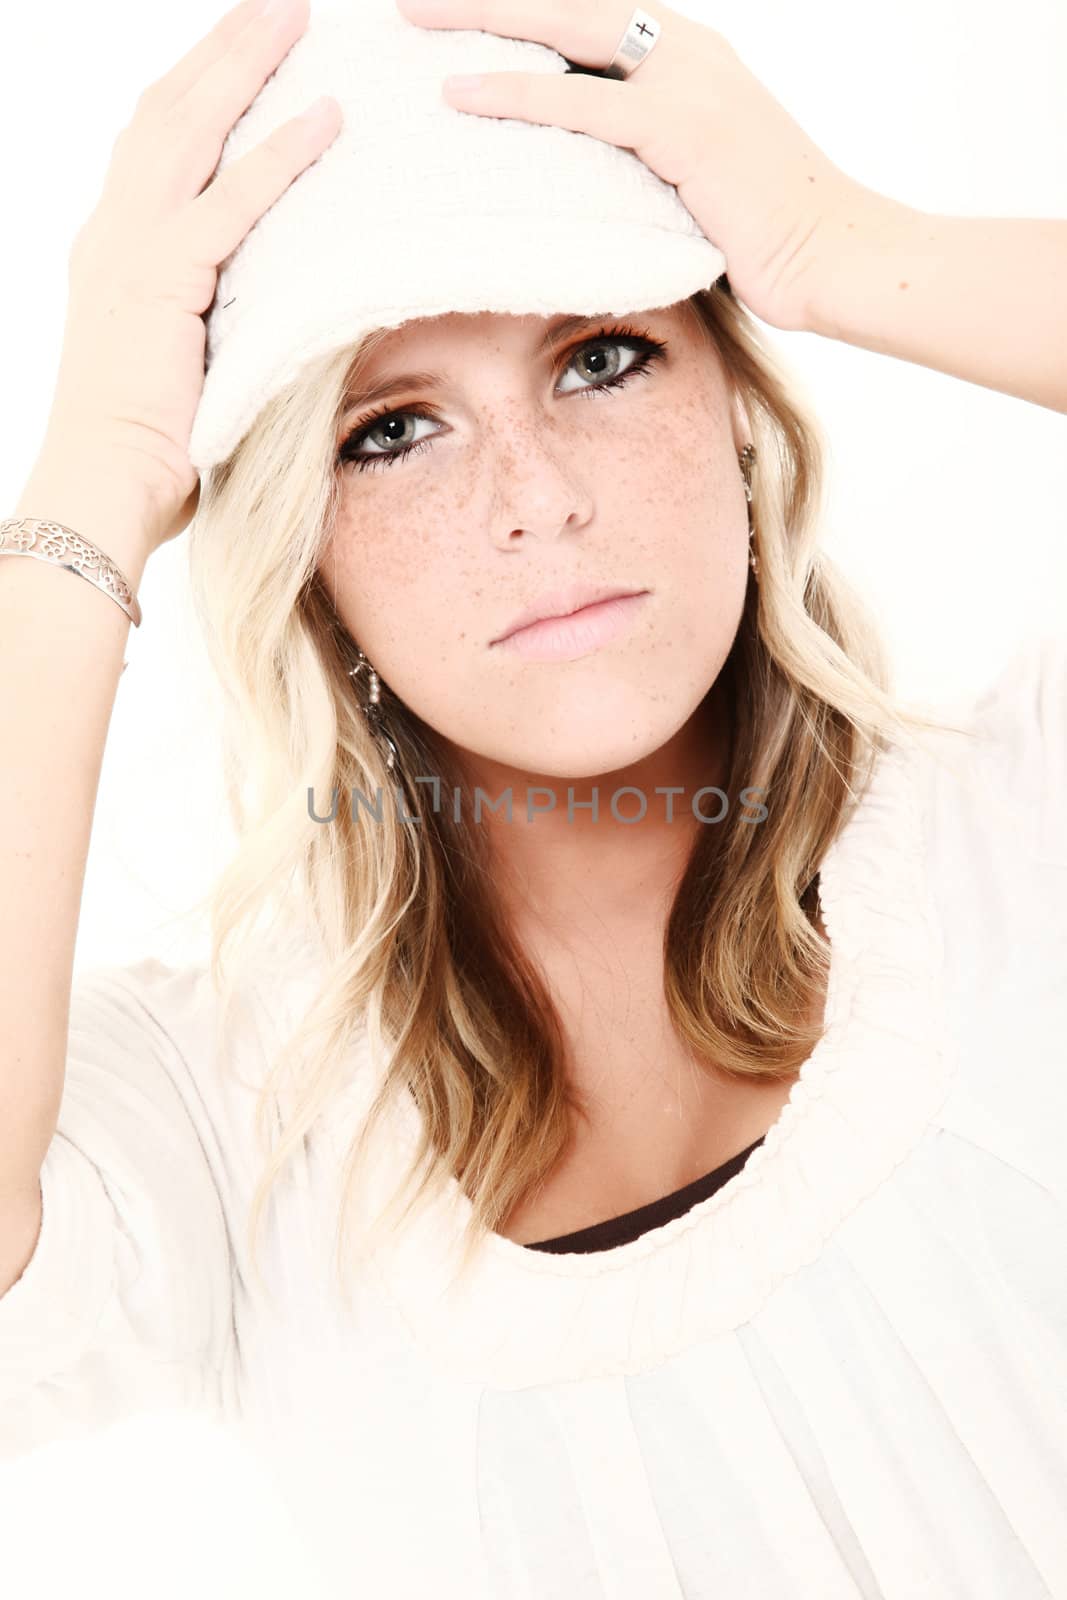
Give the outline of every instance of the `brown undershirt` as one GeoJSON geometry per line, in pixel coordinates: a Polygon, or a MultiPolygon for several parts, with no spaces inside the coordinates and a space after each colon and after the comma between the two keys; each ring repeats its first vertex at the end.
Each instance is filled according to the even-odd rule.
{"type": "Polygon", "coordinates": [[[524,1248],[557,1253],[594,1252],[630,1242],[644,1233],[681,1215],[714,1192],[740,1171],[748,1157],[767,1136],[763,1136],[712,1171],[670,1194],[624,1214],[573,1232],[528,1244],[524,1248]]]}

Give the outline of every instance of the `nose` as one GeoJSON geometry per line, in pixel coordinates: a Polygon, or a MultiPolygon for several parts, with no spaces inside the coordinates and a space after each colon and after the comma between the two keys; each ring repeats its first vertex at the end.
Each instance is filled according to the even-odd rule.
{"type": "Polygon", "coordinates": [[[548,541],[579,531],[590,522],[595,508],[591,487],[581,474],[580,465],[570,458],[554,425],[525,416],[515,421],[498,420],[491,443],[487,447],[493,451],[490,535],[501,548],[511,548],[525,537],[548,541]]]}

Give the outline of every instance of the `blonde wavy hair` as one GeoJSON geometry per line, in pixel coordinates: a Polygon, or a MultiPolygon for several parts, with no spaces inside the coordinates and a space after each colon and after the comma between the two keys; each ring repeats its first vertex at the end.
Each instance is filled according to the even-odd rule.
{"type": "MultiPolygon", "coordinates": [[[[369,1041],[381,1082],[344,1162],[334,1264],[344,1293],[346,1267],[454,1179],[471,1203],[461,1265],[558,1163],[585,1108],[567,1081],[562,1027],[542,974],[511,933],[494,892],[486,829],[437,810],[428,785],[404,785],[410,823],[387,801],[375,826],[360,824],[340,805],[330,827],[310,820],[310,792],[393,796],[393,784],[348,672],[356,651],[316,571],[341,501],[335,443],[347,390],[384,336],[381,332],[317,362],[264,410],[250,434],[204,481],[189,546],[194,601],[224,694],[226,788],[239,846],[210,895],[212,971],[224,1027],[263,916],[302,904],[322,946],[321,986],[260,1087],[256,1124],[264,1166],[250,1206],[248,1241],[255,1268],[265,1211],[274,1183],[352,1079],[356,1039],[369,1041]],[[371,1215],[356,1200],[369,1143],[395,1097],[411,1095],[421,1134],[390,1202],[371,1215]]],[[[827,944],[816,928],[818,866],[867,786],[879,753],[923,728],[966,730],[901,709],[890,694],[883,646],[864,604],[818,547],[826,449],[810,410],[723,279],[686,301],[740,400],[757,454],[752,505],[760,573],[748,586],[739,629],[716,685],[729,700],[734,728],[727,792],[762,786],[774,799],[759,828],[734,818],[700,831],[673,901],[664,942],[665,994],[674,1028],[697,1057],[740,1079],[793,1077],[821,1038],[822,1025],[805,1021],[828,970],[827,944]]],[[[383,686],[382,706],[405,773],[438,774],[445,785],[461,783],[441,739],[383,686]]]]}

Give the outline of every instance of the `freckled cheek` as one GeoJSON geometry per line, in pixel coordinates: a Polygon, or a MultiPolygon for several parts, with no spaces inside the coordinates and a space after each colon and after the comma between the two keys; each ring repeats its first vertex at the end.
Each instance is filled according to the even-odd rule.
{"type": "Polygon", "coordinates": [[[380,601],[398,600],[420,587],[443,562],[450,547],[454,549],[454,531],[450,540],[449,529],[424,508],[413,512],[410,498],[404,497],[404,502],[384,516],[379,506],[361,513],[347,512],[339,521],[330,557],[338,588],[361,593],[380,601]]]}
{"type": "Polygon", "coordinates": [[[409,502],[394,515],[365,516],[357,526],[354,517],[341,521],[323,568],[329,575],[339,616],[373,659],[376,652],[384,669],[407,671],[447,670],[450,653],[463,646],[457,640],[477,634],[479,608],[484,609],[483,581],[470,571],[457,538],[454,508],[447,519],[429,507],[413,514],[409,502]]]}
{"type": "Polygon", "coordinates": [[[615,437],[600,492],[600,513],[604,519],[630,531],[644,549],[676,573],[699,570],[709,562],[734,562],[748,538],[739,468],[735,485],[731,472],[732,453],[724,462],[722,439],[730,421],[713,406],[687,399],[660,407],[625,438],[615,437]]]}

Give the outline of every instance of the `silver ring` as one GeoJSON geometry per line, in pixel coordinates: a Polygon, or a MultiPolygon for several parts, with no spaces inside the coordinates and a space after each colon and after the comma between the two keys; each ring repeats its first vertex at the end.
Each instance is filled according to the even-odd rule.
{"type": "Polygon", "coordinates": [[[662,26],[644,10],[635,9],[619,44],[611,60],[603,71],[605,76],[618,79],[627,79],[645,59],[658,41],[662,26]]]}

